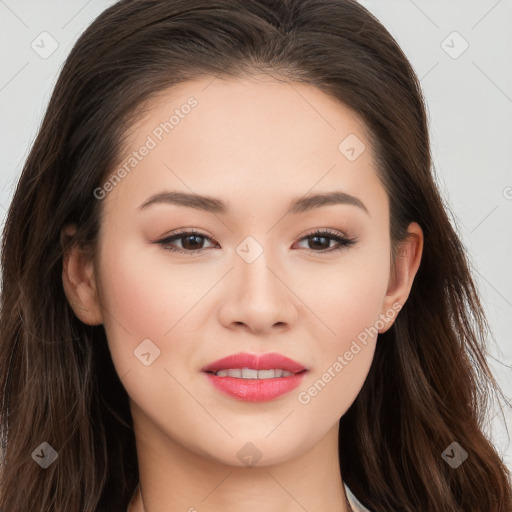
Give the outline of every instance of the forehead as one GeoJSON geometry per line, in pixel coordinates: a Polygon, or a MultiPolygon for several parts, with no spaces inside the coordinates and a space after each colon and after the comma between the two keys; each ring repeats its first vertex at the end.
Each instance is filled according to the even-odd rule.
{"type": "Polygon", "coordinates": [[[205,77],[162,91],[144,104],[137,122],[131,128],[126,138],[125,152],[120,167],[131,159],[133,166],[127,166],[129,177],[122,185],[147,196],[164,188],[201,193],[217,197],[229,197],[230,201],[250,196],[262,206],[273,197],[302,195],[314,189],[345,190],[354,195],[380,188],[365,127],[358,115],[347,106],[312,85],[271,80],[267,77],[228,79],[205,77]],[[133,154],[149,146],[142,158],[133,154]]]}

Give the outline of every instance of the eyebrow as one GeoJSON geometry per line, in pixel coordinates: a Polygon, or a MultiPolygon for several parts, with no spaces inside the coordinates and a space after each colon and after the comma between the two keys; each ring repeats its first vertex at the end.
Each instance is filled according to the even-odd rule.
{"type": "MultiPolygon", "coordinates": [[[[138,207],[143,210],[151,205],[162,203],[171,204],[192,208],[216,214],[229,214],[230,210],[227,204],[222,200],[208,196],[182,192],[171,191],[154,194],[138,207]]],[[[290,204],[286,214],[298,214],[313,210],[327,205],[340,204],[352,205],[360,208],[369,214],[368,210],[361,200],[354,196],[341,191],[334,191],[330,192],[318,193],[294,199],[290,204]]]]}

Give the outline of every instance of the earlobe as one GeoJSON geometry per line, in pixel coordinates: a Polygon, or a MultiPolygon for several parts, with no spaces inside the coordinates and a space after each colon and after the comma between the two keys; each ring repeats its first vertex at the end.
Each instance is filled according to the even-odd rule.
{"type": "Polygon", "coordinates": [[[67,225],[62,228],[61,235],[61,243],[64,249],[62,264],[63,271],[62,275],[63,287],[67,298],[73,310],[78,318],[84,323],[90,325],[98,325],[103,323],[95,279],[93,260],[88,254],[76,244],[71,243],[72,238],[76,232],[76,225],[67,225]]]}
{"type": "Polygon", "coordinates": [[[385,318],[385,324],[383,328],[379,329],[379,333],[383,333],[389,329],[398,315],[398,312],[405,303],[410,293],[413,282],[420,265],[423,249],[423,231],[415,221],[408,226],[408,237],[398,246],[396,258],[392,263],[391,274],[383,306],[382,314],[385,318]],[[395,314],[390,314],[391,310],[395,314]]]}

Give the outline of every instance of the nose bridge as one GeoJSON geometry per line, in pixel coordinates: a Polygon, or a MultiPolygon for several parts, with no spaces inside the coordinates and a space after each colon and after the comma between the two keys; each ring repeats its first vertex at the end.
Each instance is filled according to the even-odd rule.
{"type": "Polygon", "coordinates": [[[277,270],[270,270],[279,268],[275,258],[271,256],[273,252],[269,247],[265,247],[253,237],[248,237],[236,248],[237,258],[235,263],[236,273],[240,276],[239,289],[240,297],[243,301],[244,295],[249,295],[253,305],[256,305],[260,300],[267,304],[277,299],[276,295],[282,295],[283,290],[281,290],[282,284],[275,274],[277,270]]]}
{"type": "Polygon", "coordinates": [[[251,329],[264,331],[276,324],[290,323],[294,317],[293,295],[285,284],[284,279],[280,270],[282,267],[275,256],[279,252],[265,247],[253,237],[247,237],[236,249],[233,277],[235,281],[232,287],[231,322],[243,322],[251,329]]]}

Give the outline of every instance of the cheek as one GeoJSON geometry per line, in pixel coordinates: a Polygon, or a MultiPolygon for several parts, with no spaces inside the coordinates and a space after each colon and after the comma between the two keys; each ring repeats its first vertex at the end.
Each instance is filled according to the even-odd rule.
{"type": "MultiPolygon", "coordinates": [[[[166,370],[172,371],[179,379],[197,372],[197,340],[204,336],[205,322],[212,316],[205,314],[210,292],[227,269],[178,258],[157,245],[149,245],[139,239],[130,240],[129,235],[123,235],[120,230],[118,235],[110,233],[101,246],[99,262],[101,271],[100,297],[104,312],[104,326],[112,359],[118,373],[121,377],[129,372],[131,381],[144,379],[145,390],[152,386],[151,395],[163,389],[168,389],[170,377],[166,370]],[[151,362],[147,367],[139,356],[149,351],[151,362]],[[153,381],[150,386],[148,375],[153,381]]],[[[138,396],[141,391],[138,386],[132,387],[127,380],[124,385],[133,397],[138,396]]]]}
{"type": "Polygon", "coordinates": [[[324,323],[324,335],[322,339],[326,340],[326,348],[331,347],[341,349],[367,327],[374,325],[381,312],[388,285],[389,275],[389,260],[384,249],[368,250],[366,249],[351,253],[334,265],[318,265],[314,270],[314,275],[304,267],[301,272],[296,268],[297,275],[303,275],[297,282],[297,286],[313,314],[324,323]]]}
{"type": "Polygon", "coordinates": [[[174,328],[192,306],[204,292],[197,289],[198,281],[191,282],[191,275],[178,266],[172,267],[162,257],[156,258],[148,257],[153,251],[136,243],[121,243],[112,236],[102,247],[100,262],[101,274],[100,296],[104,314],[104,325],[112,356],[120,374],[134,365],[134,352],[144,339],[150,339],[161,352],[179,327],[174,328]]]}
{"type": "Polygon", "coordinates": [[[318,290],[310,297],[316,306],[315,313],[326,324],[322,335],[316,336],[319,349],[315,367],[304,383],[297,398],[310,416],[318,419],[321,423],[338,421],[355,399],[364,383],[373,359],[383,302],[387,289],[389,274],[389,260],[385,257],[386,252],[382,250],[361,253],[352,259],[347,258],[346,265],[334,272],[325,270],[326,275],[317,274],[318,290]]]}

